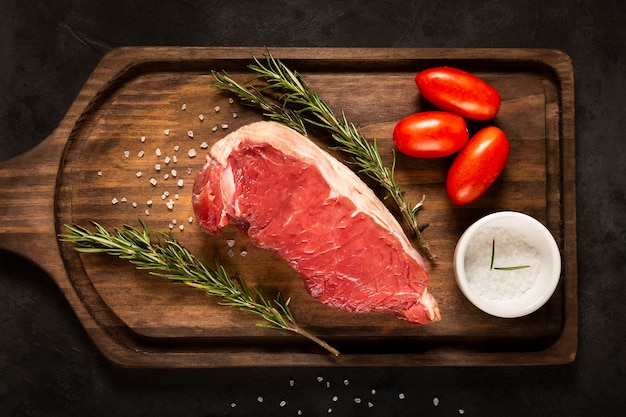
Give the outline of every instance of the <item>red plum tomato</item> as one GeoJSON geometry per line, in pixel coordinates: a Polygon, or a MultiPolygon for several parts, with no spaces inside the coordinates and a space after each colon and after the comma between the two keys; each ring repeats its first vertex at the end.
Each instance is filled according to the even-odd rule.
{"type": "Polygon", "coordinates": [[[422,71],[415,76],[415,82],[419,91],[424,98],[439,109],[455,113],[467,119],[478,120],[490,120],[498,113],[501,102],[501,97],[497,90],[483,80],[472,74],[456,68],[443,66],[429,69],[422,71]]]}
{"type": "Polygon", "coordinates": [[[480,130],[470,139],[465,147],[456,156],[448,172],[446,180],[446,188],[450,201],[456,205],[466,205],[473,202],[483,195],[499,176],[503,170],[509,155],[510,145],[506,136],[502,130],[494,126],[489,126],[480,130]]]}
{"type": "Polygon", "coordinates": [[[396,148],[402,153],[413,157],[424,158],[435,158],[447,156],[456,153],[468,142],[469,135],[465,120],[459,116],[448,112],[434,111],[427,111],[413,114],[404,118],[397,123],[393,132],[393,138],[396,148]]]}

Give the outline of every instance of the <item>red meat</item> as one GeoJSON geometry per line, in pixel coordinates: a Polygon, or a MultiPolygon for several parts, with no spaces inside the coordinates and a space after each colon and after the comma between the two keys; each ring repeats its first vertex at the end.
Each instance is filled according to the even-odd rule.
{"type": "Polygon", "coordinates": [[[233,219],[245,229],[255,245],[274,251],[300,273],[308,292],[324,304],[350,312],[389,312],[414,323],[427,323],[441,319],[437,303],[427,290],[428,277],[423,260],[407,239],[400,225],[370,189],[349,169],[305,137],[293,130],[273,122],[258,122],[243,127],[217,142],[211,149],[205,165],[195,180],[193,192],[193,207],[200,226],[208,233],[217,233],[233,219]]]}

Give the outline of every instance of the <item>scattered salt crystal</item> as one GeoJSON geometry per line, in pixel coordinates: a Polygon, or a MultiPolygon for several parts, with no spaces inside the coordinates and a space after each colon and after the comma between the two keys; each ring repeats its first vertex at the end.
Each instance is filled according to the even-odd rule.
{"type": "Polygon", "coordinates": [[[401,398],[401,400],[405,399],[405,395],[404,393],[400,393],[398,396],[400,400],[401,398]]]}
{"type": "Polygon", "coordinates": [[[330,388],[330,381],[327,381],[326,384],[326,388],[330,388]]]}
{"type": "Polygon", "coordinates": [[[181,110],[185,111],[183,110],[186,110],[187,106],[186,104],[182,104],[181,109],[181,110]]]}
{"type": "Polygon", "coordinates": [[[172,169],[171,172],[172,177],[176,177],[177,175],[177,171],[176,169],[172,169]]]}
{"type": "Polygon", "coordinates": [[[297,411],[297,415],[302,415],[302,411],[300,409],[298,410],[297,411]]]}
{"type": "Polygon", "coordinates": [[[354,402],[358,404],[360,404],[362,400],[361,399],[361,398],[356,397],[355,399],[354,397],[354,402]]]}
{"type": "Polygon", "coordinates": [[[200,121],[203,121],[204,120],[204,116],[203,114],[199,114],[198,118],[199,118],[200,121]]]}
{"type": "Polygon", "coordinates": [[[188,157],[190,158],[194,158],[197,154],[196,150],[192,148],[188,152],[188,157]]]}
{"type": "Polygon", "coordinates": [[[219,112],[220,110],[220,106],[215,106],[214,108],[215,112],[219,112]]]}
{"type": "Polygon", "coordinates": [[[138,152],[138,157],[140,158],[144,156],[145,152],[142,150],[138,152]]]}
{"type": "Polygon", "coordinates": [[[146,216],[149,216],[150,214],[150,212],[147,208],[144,213],[145,213],[146,216]]]}
{"type": "Polygon", "coordinates": [[[149,206],[151,206],[153,203],[153,201],[151,200],[147,200],[146,204],[149,206]]]}
{"type": "Polygon", "coordinates": [[[216,132],[218,128],[216,124],[215,126],[212,127],[212,131],[215,132],[216,132]]]}
{"type": "Polygon", "coordinates": [[[172,159],[168,156],[166,156],[164,160],[165,165],[166,164],[170,164],[169,163],[171,160],[172,159]]]}
{"type": "Polygon", "coordinates": [[[235,240],[233,239],[227,239],[227,243],[228,247],[233,247],[235,243],[235,240]]]}
{"type": "Polygon", "coordinates": [[[168,223],[168,227],[171,231],[172,230],[174,226],[171,222],[169,225],[168,223]]]}
{"type": "Polygon", "coordinates": [[[433,404],[436,408],[439,404],[439,400],[438,397],[434,397],[433,400],[433,404]]]}
{"type": "Polygon", "coordinates": [[[102,171],[98,171],[97,175],[100,176],[102,176],[102,171]]]}
{"type": "Polygon", "coordinates": [[[344,385],[347,385],[345,386],[349,385],[349,380],[345,379],[344,381],[344,385]]]}
{"type": "Polygon", "coordinates": [[[141,136],[140,140],[143,144],[146,140],[146,137],[145,136],[141,136]]]}
{"type": "Polygon", "coordinates": [[[170,133],[170,129],[165,129],[164,132],[164,133],[167,137],[170,133]]]}
{"type": "Polygon", "coordinates": [[[322,382],[324,378],[320,376],[318,376],[317,379],[318,382],[322,382]]]}
{"type": "Polygon", "coordinates": [[[231,403],[231,407],[234,408],[236,407],[236,403],[232,402],[234,403],[231,403]]]}
{"type": "Polygon", "coordinates": [[[234,99],[231,97],[229,97],[228,100],[230,104],[233,104],[234,103],[234,99]]]}
{"type": "Polygon", "coordinates": [[[205,140],[205,142],[202,142],[201,146],[200,144],[201,149],[206,149],[208,148],[208,144],[205,140]]]}
{"type": "Polygon", "coordinates": [[[259,396],[258,398],[257,396],[257,401],[260,403],[264,402],[263,401],[263,397],[259,396]]]}
{"type": "Polygon", "coordinates": [[[194,136],[194,132],[191,130],[190,129],[187,133],[187,135],[191,138],[195,137],[194,136]]]}
{"type": "Polygon", "coordinates": [[[191,223],[193,222],[193,217],[191,216],[188,218],[188,222],[191,223]]]}
{"type": "Polygon", "coordinates": [[[177,224],[177,220],[176,219],[172,219],[171,223],[172,221],[172,224],[177,224]]]}
{"type": "Polygon", "coordinates": [[[177,163],[177,157],[175,154],[172,158],[172,161],[175,163],[177,163]]]}
{"type": "Polygon", "coordinates": [[[154,178],[152,178],[151,177],[150,182],[153,186],[156,186],[157,182],[158,181],[154,178]]]}
{"type": "Polygon", "coordinates": [[[160,157],[162,154],[162,150],[161,152],[160,148],[156,148],[155,152],[156,156],[160,157]]]}
{"type": "Polygon", "coordinates": [[[128,201],[126,197],[124,197],[120,200],[121,202],[122,203],[126,203],[128,201]]]}
{"type": "Polygon", "coordinates": [[[137,202],[133,202],[132,204],[133,208],[136,208],[138,206],[137,202]]]}
{"type": "Polygon", "coordinates": [[[332,408],[328,408],[327,412],[330,414],[331,412],[332,414],[332,408]]]}
{"type": "Polygon", "coordinates": [[[179,145],[175,145],[173,149],[174,149],[175,153],[176,152],[178,151],[180,147],[179,145]]]}
{"type": "Polygon", "coordinates": [[[125,152],[124,150],[124,157],[127,158],[130,156],[130,151],[126,150],[125,152]]]}
{"type": "Polygon", "coordinates": [[[246,250],[242,250],[240,253],[240,256],[245,258],[247,256],[248,252],[246,250]]]}
{"type": "Polygon", "coordinates": [[[225,123],[221,125],[221,128],[225,130],[226,128],[227,130],[229,126],[228,125],[228,124],[225,123]]]}
{"type": "Polygon", "coordinates": [[[184,230],[184,225],[182,224],[180,225],[179,226],[179,230],[182,231],[184,230]]]}
{"type": "Polygon", "coordinates": [[[232,113],[233,118],[237,118],[238,116],[239,115],[235,112],[232,113]]]}
{"type": "Polygon", "coordinates": [[[161,165],[159,164],[155,164],[155,169],[156,171],[160,171],[161,167],[161,165]]]}
{"type": "Polygon", "coordinates": [[[279,407],[284,407],[286,405],[286,401],[282,400],[284,401],[281,401],[279,405],[281,406],[279,407]]]}
{"type": "Polygon", "coordinates": [[[179,194],[175,193],[177,194],[174,194],[174,199],[177,200],[179,199],[179,194]]]}
{"type": "Polygon", "coordinates": [[[174,201],[171,199],[166,202],[166,207],[170,210],[172,210],[174,207],[174,201]]]}
{"type": "Polygon", "coordinates": [[[375,405],[371,402],[368,402],[368,407],[371,408],[375,405]]]}
{"type": "Polygon", "coordinates": [[[192,168],[190,167],[188,168],[187,169],[187,173],[189,176],[192,172],[192,168]]]}
{"type": "Polygon", "coordinates": [[[184,181],[183,179],[179,179],[177,183],[178,187],[183,187],[184,185],[184,181]]]}
{"type": "Polygon", "coordinates": [[[137,171],[136,174],[137,178],[140,178],[142,176],[142,172],[141,171],[137,171]]]}
{"type": "Polygon", "coordinates": [[[376,394],[376,390],[374,389],[372,389],[371,392],[371,394],[375,395],[376,394]]]}
{"type": "Polygon", "coordinates": [[[169,191],[164,191],[163,195],[167,197],[168,196],[170,195],[169,191]]]}
{"type": "Polygon", "coordinates": [[[460,409],[458,410],[459,414],[463,414],[466,412],[462,409],[460,409]]]}
{"type": "Polygon", "coordinates": [[[169,178],[169,174],[167,173],[165,174],[164,175],[164,180],[167,180],[169,178]]]}
{"type": "Polygon", "coordinates": [[[229,257],[233,257],[234,255],[234,251],[231,249],[230,249],[227,254],[228,254],[229,257]]]}
{"type": "Polygon", "coordinates": [[[112,202],[113,205],[115,205],[119,202],[117,198],[113,198],[111,202],[112,202]]]}

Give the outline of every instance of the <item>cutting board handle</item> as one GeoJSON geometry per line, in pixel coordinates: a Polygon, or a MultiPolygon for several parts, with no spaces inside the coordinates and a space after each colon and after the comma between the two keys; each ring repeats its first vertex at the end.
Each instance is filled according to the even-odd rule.
{"type": "Polygon", "coordinates": [[[34,148],[14,158],[0,163],[0,234],[0,248],[17,254],[33,262],[54,277],[58,277],[64,270],[57,243],[54,217],[55,185],[64,148],[68,136],[64,128],[57,128],[51,135],[34,148]]]}

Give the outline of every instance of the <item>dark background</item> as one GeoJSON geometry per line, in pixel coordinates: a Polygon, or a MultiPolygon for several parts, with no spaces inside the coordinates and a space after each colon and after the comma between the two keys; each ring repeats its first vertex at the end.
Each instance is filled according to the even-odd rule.
{"type": "Polygon", "coordinates": [[[619,0],[567,1],[529,0],[516,2],[439,0],[389,1],[202,1],[186,0],[156,1],[2,0],[0,10],[0,161],[7,160],[37,145],[56,127],[103,54],[115,47],[128,45],[418,47],[521,47],[562,49],[572,57],[575,70],[577,211],[579,302],[579,352],[574,363],[563,366],[504,368],[235,369],[162,371],[116,369],[95,349],[59,290],[45,273],[13,254],[0,251],[0,416],[144,416],[285,415],[301,415],[419,416],[468,416],[617,416],[626,414],[626,310],[623,303],[626,298],[626,156],[626,3],[619,0]]]}

